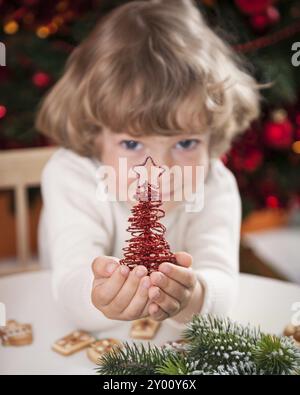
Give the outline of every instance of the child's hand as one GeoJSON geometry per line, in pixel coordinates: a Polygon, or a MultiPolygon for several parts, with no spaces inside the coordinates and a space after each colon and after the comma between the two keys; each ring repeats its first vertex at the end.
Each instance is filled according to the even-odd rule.
{"type": "Polygon", "coordinates": [[[134,320],[148,316],[149,302],[148,293],[151,282],[149,276],[147,276],[147,269],[143,266],[137,266],[134,270],[130,271],[128,267],[124,265],[120,265],[117,258],[104,256],[96,258],[92,265],[94,275],[94,279],[92,293],[92,302],[96,308],[102,312],[107,318],[119,320],[134,320]]]}
{"type": "Polygon", "coordinates": [[[194,272],[190,267],[192,263],[192,257],[190,254],[183,252],[179,252],[175,254],[178,265],[176,265],[166,262],[160,264],[158,272],[151,273],[150,277],[152,285],[149,290],[149,297],[151,302],[149,306],[149,314],[154,320],[161,321],[169,317],[176,315],[188,305],[192,299],[200,305],[202,290],[201,286],[194,272]]]}

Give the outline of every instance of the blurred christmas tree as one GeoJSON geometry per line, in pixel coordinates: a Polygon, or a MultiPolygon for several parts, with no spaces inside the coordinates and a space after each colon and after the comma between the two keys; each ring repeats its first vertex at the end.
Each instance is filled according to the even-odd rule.
{"type": "MultiPolygon", "coordinates": [[[[257,78],[259,82],[273,82],[272,88],[263,91],[265,97],[261,119],[247,133],[240,137],[223,161],[236,173],[244,203],[245,212],[255,208],[268,207],[286,207],[300,201],[300,55],[296,55],[300,48],[296,42],[300,40],[300,5],[298,0],[198,0],[197,3],[211,26],[239,52],[248,59],[251,71],[257,78]]],[[[0,0],[0,39],[7,47],[7,66],[0,69],[0,148],[4,149],[25,146],[47,145],[48,141],[34,130],[33,122],[38,103],[44,94],[61,75],[65,61],[72,50],[90,31],[98,18],[117,6],[127,2],[123,0],[0,0]]]]}

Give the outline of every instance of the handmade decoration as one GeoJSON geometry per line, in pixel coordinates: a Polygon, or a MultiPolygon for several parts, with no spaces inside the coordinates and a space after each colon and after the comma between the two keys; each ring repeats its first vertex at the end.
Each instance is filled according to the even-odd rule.
{"type": "Polygon", "coordinates": [[[152,271],[157,271],[160,263],[165,262],[176,263],[175,255],[170,251],[170,247],[164,236],[166,228],[159,220],[165,216],[165,211],[161,208],[162,204],[159,185],[151,179],[151,183],[147,180],[141,181],[141,173],[136,171],[138,167],[142,170],[146,168],[148,161],[157,169],[161,169],[158,174],[157,179],[162,175],[165,170],[161,166],[157,166],[149,155],[142,165],[134,166],[133,170],[138,176],[137,188],[135,198],[139,201],[131,210],[133,216],[129,218],[130,225],[126,230],[131,233],[132,238],[126,241],[130,244],[123,248],[124,254],[124,258],[120,260],[120,265],[127,265],[131,270],[138,265],[144,265],[148,270],[148,276],[152,271]]]}
{"type": "Polygon", "coordinates": [[[2,345],[7,346],[22,346],[31,344],[33,341],[32,327],[30,324],[26,324],[20,323],[14,320],[9,320],[4,328],[0,328],[0,338],[2,341],[2,345]]]}
{"type": "Polygon", "coordinates": [[[88,333],[83,331],[77,330],[60,339],[56,341],[52,347],[52,349],[62,355],[67,356],[79,351],[85,348],[95,341],[95,338],[88,333]]]}
{"type": "Polygon", "coordinates": [[[113,348],[117,350],[117,346],[122,347],[122,343],[118,340],[113,338],[108,338],[104,339],[98,340],[91,344],[87,349],[87,355],[90,360],[94,363],[97,364],[101,364],[101,357],[106,353],[110,352],[113,348]]]}
{"type": "Polygon", "coordinates": [[[300,346],[300,325],[296,326],[290,324],[285,328],[284,333],[284,335],[287,336],[291,337],[295,342],[295,343],[299,348],[300,346]]]}
{"type": "Polygon", "coordinates": [[[155,335],[161,325],[161,322],[156,321],[148,317],[144,318],[143,318],[133,321],[131,328],[130,334],[132,338],[139,339],[152,339],[155,335]]]}

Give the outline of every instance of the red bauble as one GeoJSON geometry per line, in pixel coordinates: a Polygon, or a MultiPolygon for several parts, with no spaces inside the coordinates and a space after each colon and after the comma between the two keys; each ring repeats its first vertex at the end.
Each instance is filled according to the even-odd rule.
{"type": "Polygon", "coordinates": [[[235,2],[238,8],[244,13],[248,15],[254,15],[262,13],[264,13],[268,7],[272,4],[273,0],[235,0],[235,2]]]}
{"type": "Polygon", "coordinates": [[[40,88],[44,88],[48,86],[50,84],[51,80],[50,75],[44,72],[37,72],[33,75],[32,80],[34,84],[34,85],[40,88]]]}
{"type": "MultiPolygon", "coordinates": [[[[233,166],[234,170],[238,171],[253,172],[258,169],[261,165],[263,161],[263,151],[256,146],[239,146],[241,147],[235,146],[231,151],[229,156],[230,162],[233,166]]],[[[246,140],[243,144],[247,144],[246,140]]]]}
{"type": "Polygon", "coordinates": [[[7,109],[4,105],[0,105],[0,119],[4,118],[7,113],[7,109]]]}
{"type": "Polygon", "coordinates": [[[267,195],[265,202],[267,207],[270,208],[278,208],[280,207],[280,203],[279,198],[275,195],[269,195],[268,197],[267,195]]]}
{"type": "Polygon", "coordinates": [[[264,138],[266,145],[272,148],[281,149],[288,149],[291,145],[293,141],[293,126],[289,119],[284,111],[278,111],[273,114],[272,120],[266,123],[264,133],[264,138]]]}
{"type": "Polygon", "coordinates": [[[270,24],[274,24],[278,22],[280,19],[280,14],[277,8],[271,6],[267,8],[266,13],[267,16],[270,24]]]}
{"type": "Polygon", "coordinates": [[[258,169],[261,165],[263,161],[263,152],[257,149],[253,149],[249,151],[244,159],[244,161],[243,166],[245,171],[249,172],[253,172],[258,169]]]}
{"type": "Polygon", "coordinates": [[[270,5],[263,13],[259,13],[251,16],[250,22],[253,28],[257,31],[261,32],[263,31],[271,25],[272,25],[278,22],[280,18],[280,16],[279,12],[275,7],[271,6],[270,5]]]}
{"type": "Polygon", "coordinates": [[[261,14],[257,14],[252,16],[250,20],[251,25],[255,31],[261,32],[265,30],[269,25],[269,19],[267,15],[268,14],[263,13],[261,14]]]}

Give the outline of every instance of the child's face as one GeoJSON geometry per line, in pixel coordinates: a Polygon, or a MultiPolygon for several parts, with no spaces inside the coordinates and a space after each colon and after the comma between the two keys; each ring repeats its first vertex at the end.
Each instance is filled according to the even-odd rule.
{"type": "MultiPolygon", "coordinates": [[[[182,187],[188,183],[195,191],[196,183],[196,166],[203,166],[205,178],[208,172],[209,156],[208,154],[209,134],[183,134],[171,136],[152,135],[150,136],[134,137],[128,134],[119,134],[113,133],[108,130],[104,130],[95,143],[100,156],[101,162],[105,165],[111,166],[115,169],[117,180],[117,186],[116,191],[121,192],[120,187],[123,191],[128,191],[128,188],[134,179],[119,177],[119,158],[126,158],[128,169],[136,165],[142,164],[147,156],[151,156],[157,165],[163,165],[171,168],[176,165],[183,171],[184,166],[189,166],[192,170],[190,177],[183,176],[182,187]]],[[[167,202],[162,194],[162,199],[164,202],[164,210],[167,212],[178,203],[172,199],[172,191],[174,194],[174,185],[171,181],[171,185],[164,190],[170,190],[170,197],[167,202]]],[[[164,174],[159,179],[160,186],[165,183],[164,174]]],[[[137,202],[134,201],[128,201],[129,206],[137,202]]]]}

